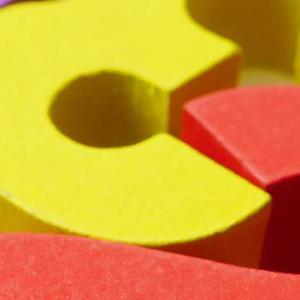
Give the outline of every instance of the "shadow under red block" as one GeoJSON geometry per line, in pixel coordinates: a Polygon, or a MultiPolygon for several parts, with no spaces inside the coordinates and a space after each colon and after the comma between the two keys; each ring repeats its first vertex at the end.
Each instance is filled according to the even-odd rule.
{"type": "Polygon", "coordinates": [[[161,250],[173,252],[190,256],[199,257],[225,263],[254,268],[258,268],[260,263],[261,251],[263,243],[263,237],[268,220],[270,216],[270,207],[269,205],[264,208],[255,214],[225,231],[204,239],[183,244],[171,245],[157,249],[161,250]]]}
{"type": "Polygon", "coordinates": [[[300,228],[300,176],[295,176],[273,184],[266,189],[272,194],[273,201],[271,218],[266,232],[265,243],[263,251],[261,267],[269,270],[293,273],[300,273],[300,234],[297,233],[300,228]]]}

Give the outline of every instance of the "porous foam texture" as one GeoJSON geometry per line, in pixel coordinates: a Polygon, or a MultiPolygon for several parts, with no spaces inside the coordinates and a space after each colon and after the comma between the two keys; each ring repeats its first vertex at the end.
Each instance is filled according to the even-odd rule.
{"type": "Polygon", "coordinates": [[[127,299],[134,300],[173,300],[196,300],[200,299],[223,300],[241,299],[246,300],[258,299],[271,300],[291,300],[298,299],[300,291],[300,280],[299,276],[286,275],[236,267],[199,259],[136,247],[115,244],[70,236],[40,235],[21,234],[9,235],[0,235],[0,300],[46,299],[113,300],[127,299]]]}
{"type": "MultiPolygon", "coordinates": [[[[1,214],[9,218],[0,225],[3,231],[67,231],[99,238],[156,247],[164,247],[192,243],[216,236],[211,245],[191,252],[221,260],[233,262],[244,260],[241,254],[247,252],[245,265],[255,265],[258,259],[267,216],[258,223],[251,219],[269,203],[269,195],[214,163],[166,133],[169,125],[174,133],[179,124],[178,114],[182,103],[192,95],[234,84],[238,68],[239,48],[231,42],[217,36],[194,23],[181,0],[128,0],[71,0],[66,1],[46,1],[16,5],[0,11],[0,37],[5,47],[0,47],[0,97],[1,101],[0,120],[1,131],[0,146],[1,167],[0,174],[1,214]],[[243,250],[233,250],[240,239],[243,250]],[[230,237],[223,238],[222,233],[228,232],[230,237]]],[[[179,247],[173,251],[186,252],[179,247]]]]}

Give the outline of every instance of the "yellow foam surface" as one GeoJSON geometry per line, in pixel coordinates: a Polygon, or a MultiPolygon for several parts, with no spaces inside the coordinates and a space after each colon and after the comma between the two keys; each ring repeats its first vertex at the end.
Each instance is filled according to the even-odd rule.
{"type": "Polygon", "coordinates": [[[1,186],[4,196],[16,205],[43,220],[68,230],[90,236],[142,244],[164,244],[200,238],[226,229],[264,206],[269,199],[268,195],[204,157],[195,152],[170,136],[161,133],[144,143],[125,149],[110,151],[87,148],[68,142],[60,143],[50,138],[46,148],[44,139],[37,140],[32,147],[22,143],[14,143],[1,152],[1,156],[6,158],[1,170],[1,186]]]}
{"type": "MultiPolygon", "coordinates": [[[[181,0],[127,0],[71,0],[22,4],[0,11],[0,87],[0,156],[1,160],[0,177],[0,193],[4,200],[0,200],[0,210],[6,201],[42,221],[73,232],[95,237],[147,245],[161,245],[197,239],[225,230],[265,206],[270,199],[267,194],[202,156],[166,133],[158,133],[166,130],[168,93],[192,78],[201,74],[238,51],[232,43],[216,36],[193,23],[186,13],[181,0]],[[56,101],[66,102],[61,111],[69,125],[85,105],[85,95],[88,106],[93,93],[88,93],[89,85],[75,80],[84,75],[107,73],[119,73],[122,78],[129,78],[132,73],[142,79],[132,84],[120,81],[115,88],[101,79],[106,103],[116,99],[115,95],[125,96],[128,105],[134,106],[128,118],[132,118],[149,111],[151,99],[155,99],[158,88],[160,101],[142,128],[150,126],[150,132],[136,141],[114,146],[113,139],[104,147],[80,140],[80,135],[77,140],[49,111],[56,101]],[[72,109],[72,97],[82,103],[76,109],[72,109]],[[73,84],[87,87],[86,93],[80,93],[73,84]]],[[[38,231],[39,223],[25,220],[10,210],[9,225],[2,223],[2,230],[29,228],[38,231]]],[[[122,126],[123,122],[115,128],[119,118],[108,117],[102,126],[107,126],[107,136],[115,136],[122,126]]],[[[120,104],[114,102],[102,108],[108,112],[120,104]]],[[[98,90],[96,83],[91,90],[98,90]]],[[[104,118],[106,114],[102,112],[98,114],[104,118]]],[[[126,134],[130,135],[130,125],[126,134]]]]}
{"type": "MultiPolygon", "coordinates": [[[[198,75],[237,52],[239,48],[230,41],[217,36],[194,23],[187,13],[182,0],[151,1],[141,0],[131,0],[127,1],[117,0],[106,1],[102,0],[70,0],[13,6],[1,11],[1,43],[6,46],[1,48],[1,55],[7,62],[11,59],[17,64],[22,62],[23,72],[19,70],[18,77],[22,78],[26,75],[30,81],[37,76],[48,74],[55,74],[56,79],[47,78],[47,86],[52,89],[57,88],[57,82],[62,83],[68,78],[72,78],[78,74],[97,71],[104,69],[114,69],[136,74],[167,90],[171,90],[198,75]]],[[[11,65],[10,70],[15,74],[15,70],[11,65]]]]}

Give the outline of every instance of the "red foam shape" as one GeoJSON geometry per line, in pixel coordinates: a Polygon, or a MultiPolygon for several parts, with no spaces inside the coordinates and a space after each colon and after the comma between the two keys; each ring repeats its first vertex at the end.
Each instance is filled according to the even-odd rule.
{"type": "Polygon", "coordinates": [[[199,259],[147,249],[124,245],[114,244],[77,237],[57,235],[5,234],[0,236],[0,299],[6,300],[31,299],[49,299],[119,300],[123,299],[134,300],[188,300],[211,299],[215,300],[250,299],[283,299],[287,300],[298,299],[300,292],[300,276],[279,274],[236,267],[199,259]]]}
{"type": "Polygon", "coordinates": [[[272,214],[266,238],[262,261],[262,268],[290,272],[300,272],[300,236],[297,231],[300,226],[300,100],[300,88],[295,86],[262,86],[260,87],[233,89],[215,93],[192,101],[185,105],[183,115],[183,122],[182,139],[193,147],[261,187],[270,192],[273,197],[272,214]]]}

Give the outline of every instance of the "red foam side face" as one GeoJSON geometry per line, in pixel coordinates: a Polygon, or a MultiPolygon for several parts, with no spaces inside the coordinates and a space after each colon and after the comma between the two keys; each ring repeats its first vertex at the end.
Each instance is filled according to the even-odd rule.
{"type": "Polygon", "coordinates": [[[300,211],[300,175],[300,88],[293,86],[269,86],[263,87],[234,89],[212,94],[192,101],[185,106],[183,117],[183,126],[182,139],[195,148],[227,167],[261,187],[269,191],[273,196],[273,211],[266,238],[262,267],[269,269],[292,272],[300,272],[300,237],[297,233],[300,223],[299,217],[300,211]]]}
{"type": "Polygon", "coordinates": [[[69,236],[33,235],[15,235],[0,235],[0,299],[10,300],[27,299],[51,299],[118,300],[122,299],[139,300],[162,300],[175,299],[179,300],[208,299],[219,300],[246,299],[298,299],[300,292],[300,278],[297,276],[278,274],[229,266],[213,262],[152,250],[115,244],[69,236]]]}

